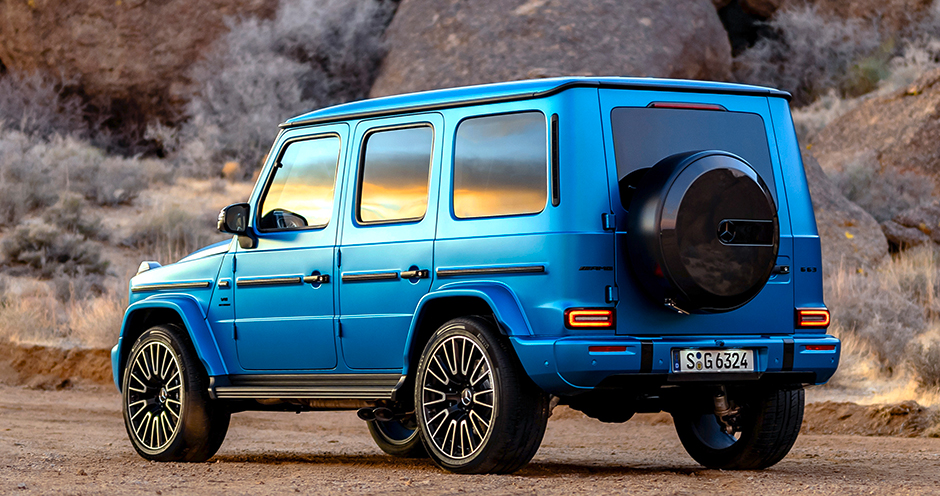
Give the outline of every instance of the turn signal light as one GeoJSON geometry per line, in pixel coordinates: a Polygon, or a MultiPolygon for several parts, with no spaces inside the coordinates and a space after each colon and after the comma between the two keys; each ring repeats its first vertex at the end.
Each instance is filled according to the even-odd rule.
{"type": "Polygon", "coordinates": [[[836,345],[806,345],[805,348],[808,351],[831,351],[835,350],[836,345]]]}
{"type": "Polygon", "coordinates": [[[568,309],[565,313],[565,319],[566,327],[574,329],[577,328],[613,328],[615,323],[615,314],[613,309],[589,309],[580,308],[576,309],[568,309]]]}
{"type": "Polygon", "coordinates": [[[830,312],[826,309],[797,309],[796,314],[796,328],[825,328],[829,326],[830,322],[830,312]]]}

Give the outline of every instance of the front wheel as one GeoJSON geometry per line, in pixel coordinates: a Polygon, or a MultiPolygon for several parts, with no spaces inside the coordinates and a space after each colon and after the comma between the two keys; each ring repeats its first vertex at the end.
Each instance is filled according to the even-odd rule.
{"type": "Polygon", "coordinates": [[[434,334],[426,345],[417,369],[415,400],[419,431],[430,456],[441,468],[458,473],[512,473],[528,463],[537,451],[545,431],[549,412],[549,397],[530,380],[506,340],[485,320],[478,318],[460,318],[449,321],[434,334]]]}
{"type": "Polygon", "coordinates": [[[804,409],[804,390],[799,386],[751,391],[739,391],[735,401],[741,409],[740,417],[731,433],[720,423],[715,414],[707,409],[708,403],[704,397],[696,401],[697,409],[673,413],[676,430],[682,444],[690,456],[703,466],[714,469],[737,470],[750,470],[767,468],[782,460],[789,452],[797,438],[801,427],[804,409]]]}
{"type": "Polygon", "coordinates": [[[123,414],[127,433],[136,451],[144,458],[157,461],[177,461],[196,462],[206,460],[216,453],[223,441],[230,421],[230,411],[208,397],[208,377],[181,329],[173,326],[156,326],[143,333],[136,341],[128,356],[122,383],[123,414]]]}

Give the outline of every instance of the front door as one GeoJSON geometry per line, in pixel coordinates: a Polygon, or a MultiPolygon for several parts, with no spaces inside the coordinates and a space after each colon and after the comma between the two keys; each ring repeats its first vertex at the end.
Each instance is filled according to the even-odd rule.
{"type": "Polygon", "coordinates": [[[333,196],[338,189],[336,177],[341,177],[347,126],[341,125],[317,129],[315,133],[288,138],[282,145],[252,215],[258,240],[255,248],[238,248],[235,259],[235,326],[236,348],[240,365],[246,370],[293,370],[334,368],[337,364],[334,323],[335,247],[338,205],[333,196]]]}
{"type": "Polygon", "coordinates": [[[354,139],[358,168],[350,168],[350,199],[345,202],[341,250],[339,291],[340,301],[341,346],[346,365],[353,369],[401,369],[408,331],[418,302],[429,290],[433,273],[433,241],[435,232],[441,140],[443,122],[439,114],[361,122],[357,127],[354,139]]]}

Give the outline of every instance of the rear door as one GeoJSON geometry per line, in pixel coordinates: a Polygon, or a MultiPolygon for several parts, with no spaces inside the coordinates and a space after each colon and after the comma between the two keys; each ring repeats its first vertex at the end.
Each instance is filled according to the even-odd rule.
{"type": "Polygon", "coordinates": [[[350,167],[340,247],[339,295],[341,348],[346,365],[353,369],[401,369],[407,336],[418,302],[429,290],[434,271],[433,260],[443,123],[439,113],[363,121],[356,126],[352,156],[358,161],[357,167],[350,167]]]}
{"type": "MultiPolygon", "coordinates": [[[[617,253],[625,254],[627,211],[617,183],[627,175],[653,166],[665,157],[682,152],[708,150],[724,150],[744,158],[768,185],[777,208],[780,236],[777,265],[791,266],[793,244],[786,197],[767,98],[759,96],[725,95],[608,89],[600,89],[601,120],[604,127],[610,188],[611,208],[617,219],[617,253]]],[[[741,308],[727,313],[685,316],[665,311],[644,295],[632,277],[626,260],[617,260],[617,277],[620,299],[617,333],[634,335],[727,334],[784,334],[793,332],[793,291],[790,274],[776,274],[755,298],[741,308]]]]}

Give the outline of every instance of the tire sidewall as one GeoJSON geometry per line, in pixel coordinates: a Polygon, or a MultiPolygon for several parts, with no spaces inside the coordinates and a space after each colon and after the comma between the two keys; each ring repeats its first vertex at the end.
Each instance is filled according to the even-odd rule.
{"type": "Polygon", "coordinates": [[[434,334],[425,347],[419,362],[415,391],[415,406],[420,436],[431,458],[442,468],[453,471],[471,471],[489,459],[489,452],[498,448],[494,446],[493,435],[502,430],[500,410],[504,394],[501,370],[505,361],[493,351],[498,348],[498,344],[473,322],[467,319],[460,319],[445,325],[434,334]],[[424,412],[422,391],[429,360],[438,345],[447,339],[456,336],[468,337],[479,346],[489,362],[494,386],[494,406],[491,424],[482,442],[483,446],[472,455],[464,459],[454,459],[439,450],[427,431],[424,412]]]}

